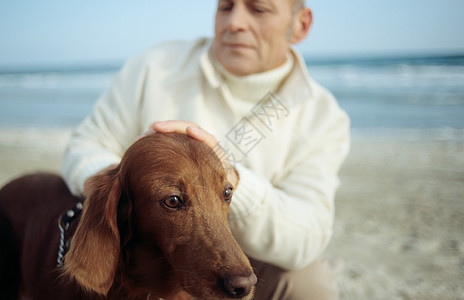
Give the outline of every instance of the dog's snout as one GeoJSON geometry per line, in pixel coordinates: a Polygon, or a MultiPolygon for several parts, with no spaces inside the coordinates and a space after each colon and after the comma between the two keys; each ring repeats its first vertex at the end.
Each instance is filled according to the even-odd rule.
{"type": "Polygon", "coordinates": [[[251,291],[257,282],[257,277],[252,271],[250,276],[240,276],[228,275],[224,276],[221,280],[222,287],[228,297],[235,298],[241,298],[247,296],[251,291]]]}

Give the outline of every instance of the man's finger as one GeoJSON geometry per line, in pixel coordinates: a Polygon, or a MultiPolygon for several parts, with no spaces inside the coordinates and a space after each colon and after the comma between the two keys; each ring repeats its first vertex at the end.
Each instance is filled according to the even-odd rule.
{"type": "Polygon", "coordinates": [[[177,120],[167,120],[169,121],[155,122],[149,127],[152,129],[158,132],[167,133],[178,133],[187,134],[187,127],[193,127],[198,128],[200,127],[196,124],[192,122],[177,120]]]}
{"type": "Polygon", "coordinates": [[[215,137],[211,134],[205,131],[198,127],[194,127],[190,126],[186,128],[186,134],[193,138],[202,142],[209,146],[209,147],[214,148],[217,144],[218,143],[215,137]]]}

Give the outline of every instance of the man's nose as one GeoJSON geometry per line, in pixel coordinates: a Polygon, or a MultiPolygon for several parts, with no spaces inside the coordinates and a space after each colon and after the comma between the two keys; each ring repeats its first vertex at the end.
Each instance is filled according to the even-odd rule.
{"type": "Polygon", "coordinates": [[[229,15],[228,14],[227,25],[228,29],[233,32],[246,30],[248,27],[248,14],[246,9],[247,8],[242,5],[235,5],[229,15]]]}

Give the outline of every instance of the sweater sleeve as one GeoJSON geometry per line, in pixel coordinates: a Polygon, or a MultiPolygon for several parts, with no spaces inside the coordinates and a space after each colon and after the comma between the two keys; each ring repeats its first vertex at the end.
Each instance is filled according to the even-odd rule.
{"type": "Polygon", "coordinates": [[[119,163],[126,148],[131,144],[141,131],[139,123],[136,118],[142,93],[144,73],[139,60],[130,60],[116,76],[111,86],[98,100],[90,116],[85,119],[75,130],[72,134],[65,151],[62,164],[62,175],[72,193],[76,195],[82,195],[84,181],[91,176],[110,165],[119,163]]]}
{"type": "Polygon", "coordinates": [[[229,222],[234,235],[247,254],[254,258],[289,270],[294,269],[300,269],[306,266],[323,253],[332,235],[334,216],[334,202],[335,192],[339,184],[337,173],[349,150],[349,119],[342,111],[336,118],[327,123],[317,136],[312,144],[305,157],[297,166],[288,171],[288,175],[280,182],[272,183],[262,176],[240,165],[236,166],[240,177],[240,181],[235,192],[229,216],[229,222]]]}

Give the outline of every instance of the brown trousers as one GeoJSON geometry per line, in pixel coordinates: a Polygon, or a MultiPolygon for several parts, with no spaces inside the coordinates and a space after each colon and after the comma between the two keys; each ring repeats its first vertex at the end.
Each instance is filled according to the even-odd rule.
{"type": "Polygon", "coordinates": [[[286,271],[277,267],[258,261],[250,259],[252,265],[258,278],[258,283],[255,290],[255,300],[326,300],[338,299],[338,288],[336,282],[336,277],[339,272],[334,269],[328,262],[322,259],[317,260],[307,267],[303,269],[295,271],[286,271]]]}

